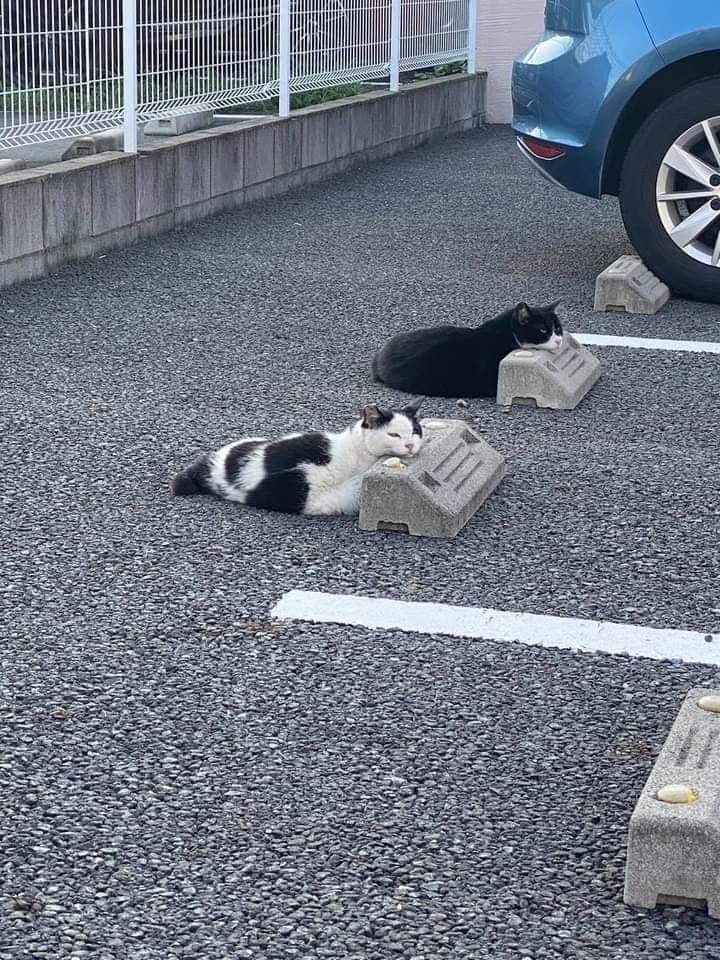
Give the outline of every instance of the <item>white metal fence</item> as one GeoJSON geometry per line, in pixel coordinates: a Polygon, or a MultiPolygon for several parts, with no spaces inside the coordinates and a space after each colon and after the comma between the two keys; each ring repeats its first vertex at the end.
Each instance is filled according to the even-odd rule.
{"type": "Polygon", "coordinates": [[[343,84],[386,79],[397,90],[401,72],[467,59],[469,70],[474,71],[476,0],[0,0],[0,149],[66,138],[124,124],[126,149],[135,150],[137,122],[206,110],[215,110],[278,97],[280,115],[289,113],[290,94],[343,84]]]}

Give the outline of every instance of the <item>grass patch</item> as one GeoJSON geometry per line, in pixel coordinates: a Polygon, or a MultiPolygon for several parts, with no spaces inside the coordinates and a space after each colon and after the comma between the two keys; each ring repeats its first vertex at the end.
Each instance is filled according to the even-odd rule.
{"type": "MultiPolygon", "coordinates": [[[[290,94],[290,109],[294,110],[355,96],[369,91],[373,89],[370,85],[359,83],[350,83],[306,92],[290,94]]],[[[260,115],[277,115],[279,108],[279,97],[274,97],[266,100],[258,101],[223,109],[223,113],[227,114],[260,115]]]]}

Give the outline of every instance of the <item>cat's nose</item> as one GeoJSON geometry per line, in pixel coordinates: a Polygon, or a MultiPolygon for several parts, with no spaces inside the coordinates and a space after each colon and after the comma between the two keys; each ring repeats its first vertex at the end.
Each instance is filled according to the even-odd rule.
{"type": "Polygon", "coordinates": [[[412,453],[415,446],[411,443],[405,443],[405,448],[407,452],[412,453]]]}

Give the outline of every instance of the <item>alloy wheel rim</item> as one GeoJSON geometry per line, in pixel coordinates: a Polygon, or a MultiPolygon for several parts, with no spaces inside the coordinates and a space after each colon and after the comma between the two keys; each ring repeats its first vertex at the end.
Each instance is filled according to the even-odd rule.
{"type": "Polygon", "coordinates": [[[656,181],[656,202],[659,219],[671,240],[687,255],[699,262],[715,267],[720,267],[720,117],[713,117],[695,124],[674,141],[662,160],[656,181]]]}

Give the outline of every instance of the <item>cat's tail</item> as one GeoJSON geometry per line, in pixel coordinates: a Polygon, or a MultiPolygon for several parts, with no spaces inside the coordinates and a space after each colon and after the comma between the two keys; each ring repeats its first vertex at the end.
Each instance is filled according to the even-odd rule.
{"type": "Polygon", "coordinates": [[[212,490],[209,484],[210,472],[210,464],[207,457],[201,457],[185,470],[179,473],[171,480],[170,487],[172,496],[190,496],[202,494],[210,494],[212,490]]]}

